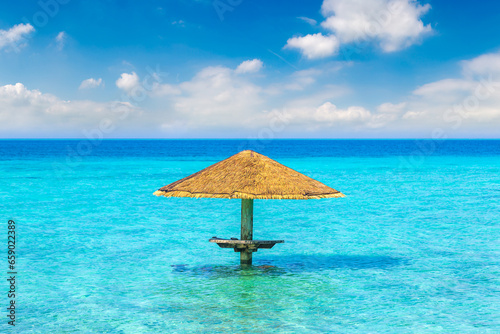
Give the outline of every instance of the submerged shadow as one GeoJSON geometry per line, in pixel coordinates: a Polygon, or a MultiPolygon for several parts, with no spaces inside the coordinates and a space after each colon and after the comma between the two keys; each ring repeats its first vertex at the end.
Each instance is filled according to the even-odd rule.
{"type": "Polygon", "coordinates": [[[291,271],[313,271],[337,269],[350,269],[354,270],[371,269],[390,269],[399,266],[404,266],[409,264],[409,260],[405,258],[400,258],[378,255],[314,255],[292,254],[293,255],[273,256],[268,257],[264,260],[282,265],[283,264],[291,271]]]}
{"type": "Polygon", "coordinates": [[[213,265],[195,266],[191,267],[186,264],[171,265],[174,274],[212,277],[251,276],[278,276],[308,272],[317,272],[325,270],[363,270],[374,269],[389,270],[396,267],[409,265],[410,259],[376,255],[371,256],[363,255],[312,255],[290,254],[292,255],[274,256],[266,257],[255,261],[255,264],[251,266],[229,265],[213,265]]]}
{"type": "Polygon", "coordinates": [[[254,265],[250,266],[232,265],[213,265],[195,266],[191,267],[187,265],[171,265],[174,274],[180,274],[192,276],[199,276],[217,278],[256,276],[280,276],[287,273],[285,269],[276,266],[268,265],[254,265]]]}

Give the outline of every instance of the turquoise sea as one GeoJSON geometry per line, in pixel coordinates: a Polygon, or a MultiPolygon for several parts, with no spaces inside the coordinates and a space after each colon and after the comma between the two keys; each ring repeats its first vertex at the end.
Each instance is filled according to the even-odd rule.
{"type": "Polygon", "coordinates": [[[0,140],[0,216],[4,255],[0,265],[2,276],[1,332],[36,333],[500,333],[500,140],[289,140],[267,141],[223,140],[0,140]],[[284,239],[286,243],[254,253],[254,267],[240,268],[238,254],[208,242],[209,237],[239,237],[240,200],[167,198],[152,196],[157,189],[249,147],[348,195],[344,198],[300,201],[286,200],[255,200],[254,239],[284,239]],[[16,221],[16,328],[7,325],[7,220],[16,221]]]}

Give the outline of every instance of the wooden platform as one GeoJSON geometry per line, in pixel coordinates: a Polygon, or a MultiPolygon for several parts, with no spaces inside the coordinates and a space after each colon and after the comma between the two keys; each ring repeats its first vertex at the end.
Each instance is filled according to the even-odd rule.
{"type": "Polygon", "coordinates": [[[235,252],[240,252],[247,251],[256,252],[260,248],[268,249],[272,248],[275,244],[280,243],[284,243],[284,240],[239,240],[235,238],[228,239],[224,239],[215,237],[212,237],[209,242],[217,243],[219,247],[224,248],[233,248],[235,252]]]}

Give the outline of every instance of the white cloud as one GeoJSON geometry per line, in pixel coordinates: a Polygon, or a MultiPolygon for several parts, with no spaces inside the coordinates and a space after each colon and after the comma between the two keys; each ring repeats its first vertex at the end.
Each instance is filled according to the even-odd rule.
{"type": "MultiPolygon", "coordinates": [[[[328,101],[316,107],[311,104],[307,105],[302,103],[291,100],[287,107],[275,110],[271,113],[266,113],[267,121],[269,123],[269,118],[279,116],[279,120],[286,120],[286,125],[282,132],[285,134],[297,134],[302,137],[362,137],[384,128],[394,122],[397,118],[395,115],[374,113],[364,107],[358,106],[349,106],[345,108],[339,108],[331,102],[328,101]]],[[[278,132],[276,136],[281,135],[278,132]]]]}
{"type": "Polygon", "coordinates": [[[88,78],[90,79],[83,80],[80,86],[79,85],[79,89],[86,89],[95,88],[101,86],[102,83],[103,85],[102,78],[95,79],[93,78],[88,78]]]}
{"type": "Polygon", "coordinates": [[[59,32],[55,39],[56,41],[58,50],[61,51],[64,47],[67,38],[67,34],[63,31],[59,32]]]}
{"type": "Polygon", "coordinates": [[[16,50],[21,47],[25,46],[25,37],[34,31],[35,31],[34,27],[30,23],[26,24],[18,24],[7,30],[0,30],[0,50],[4,48],[12,48],[16,50]]]}
{"type": "Polygon", "coordinates": [[[475,58],[471,60],[462,62],[463,73],[465,76],[469,76],[480,75],[485,76],[494,74],[495,75],[500,75],[500,52],[495,53],[491,53],[482,55],[475,58]]]}
{"type": "Polygon", "coordinates": [[[399,123],[400,129],[406,133],[417,133],[421,136],[429,137],[435,129],[442,130],[449,137],[459,136],[490,137],[498,137],[500,125],[500,63],[496,61],[500,58],[500,53],[482,55],[470,60],[461,62],[463,77],[443,79],[428,83],[417,88],[399,112],[403,112],[399,123]]]}
{"type": "Polygon", "coordinates": [[[467,92],[474,88],[475,88],[476,84],[472,81],[461,79],[445,79],[426,84],[420,87],[413,91],[413,94],[417,95],[426,96],[440,95],[440,94],[460,91],[467,92]]]}
{"type": "Polygon", "coordinates": [[[500,68],[495,61],[500,58],[500,52],[493,54],[483,55],[467,61],[461,62],[463,77],[443,79],[428,83],[417,88],[413,92],[405,101],[397,103],[387,102],[379,105],[373,110],[358,106],[337,107],[333,102],[336,98],[329,98],[314,108],[314,101],[321,101],[321,97],[290,100],[281,111],[286,113],[288,120],[287,130],[307,136],[314,136],[318,133],[322,136],[345,137],[390,137],[413,138],[418,137],[433,138],[436,133],[441,137],[498,137],[500,125],[500,68]]]}
{"type": "Polygon", "coordinates": [[[262,66],[262,62],[256,59],[243,62],[236,69],[220,66],[207,67],[201,70],[192,78],[179,84],[171,84],[153,81],[160,78],[154,75],[150,80],[141,79],[135,72],[122,74],[115,84],[131,96],[137,95],[135,91],[141,89],[141,94],[147,94],[150,98],[147,103],[153,109],[157,111],[155,121],[165,133],[183,133],[190,130],[224,129],[229,132],[233,126],[236,132],[243,126],[253,126],[247,123],[252,114],[261,112],[263,99],[261,95],[262,87],[256,85],[251,82],[249,77],[240,74],[258,71],[262,66]]]}
{"type": "MultiPolygon", "coordinates": [[[[153,74],[148,80],[139,77],[135,72],[122,74],[116,83],[119,88],[132,93],[136,87],[143,89],[149,99],[140,103],[147,113],[138,108],[134,109],[134,116],[120,124],[129,137],[139,136],[164,137],[246,137],[266,133],[278,137],[411,137],[431,137],[435,129],[442,129],[449,137],[498,137],[500,122],[500,77],[492,65],[485,70],[484,59],[496,59],[494,53],[487,57],[481,56],[462,63],[462,77],[437,80],[416,88],[410,96],[395,103],[387,102],[374,107],[349,104],[346,100],[352,92],[348,87],[328,85],[321,81],[339,67],[334,63],[296,72],[268,86],[255,84],[255,77],[238,74],[236,69],[220,66],[205,67],[191,78],[179,84],[160,82],[160,75],[153,74]]],[[[4,136],[36,136],[41,133],[56,136],[78,133],[78,129],[91,127],[103,117],[114,117],[112,102],[106,103],[87,101],[65,101],[55,96],[28,89],[21,84],[0,86],[0,133],[4,136]]]]}
{"type": "Polygon", "coordinates": [[[164,96],[177,95],[181,94],[181,90],[177,87],[175,85],[165,84],[161,84],[157,82],[156,82],[154,83],[153,83],[150,95],[155,97],[164,96]]]}
{"type": "Polygon", "coordinates": [[[247,79],[241,76],[235,75],[235,71],[225,67],[218,66],[204,68],[190,80],[182,83],[177,87],[182,91],[181,95],[172,97],[172,106],[176,116],[177,121],[182,121],[189,128],[214,128],[231,127],[237,125],[241,127],[252,113],[258,113],[261,109],[263,100],[260,95],[262,88],[253,84],[247,79]]]}
{"type": "Polygon", "coordinates": [[[134,72],[130,73],[122,73],[119,79],[117,79],[116,84],[117,87],[125,91],[127,94],[131,95],[135,92],[133,91],[138,88],[140,84],[139,81],[139,76],[134,72]]]}
{"type": "Polygon", "coordinates": [[[386,52],[393,52],[407,47],[415,43],[420,38],[432,30],[431,25],[424,25],[420,18],[430,9],[430,4],[421,5],[416,1],[406,0],[324,0],[322,7],[322,13],[327,19],[322,23],[323,27],[333,32],[343,44],[361,40],[373,39],[379,42],[381,48],[386,52]]]}
{"type": "Polygon", "coordinates": [[[302,16],[297,18],[313,26],[315,26],[317,23],[317,21],[313,19],[306,17],[305,17],[302,16]]]}
{"type": "Polygon", "coordinates": [[[367,121],[371,116],[371,112],[362,107],[353,106],[346,109],[338,109],[333,103],[327,102],[322,105],[316,109],[313,115],[313,119],[321,123],[325,122],[331,124],[338,122],[360,122],[367,121]]]}
{"type": "Polygon", "coordinates": [[[158,73],[154,73],[150,76],[148,75],[141,83],[139,76],[134,72],[130,73],[122,73],[120,77],[116,82],[116,86],[126,92],[129,96],[133,96],[141,100],[142,100],[143,95],[148,95],[151,97],[157,97],[173,95],[177,95],[181,93],[180,89],[174,85],[166,84],[161,84],[161,79],[158,73]]]}
{"type": "Polygon", "coordinates": [[[239,74],[248,73],[254,73],[260,71],[260,70],[263,66],[263,62],[261,60],[257,59],[252,59],[254,60],[248,60],[243,62],[236,68],[235,73],[239,74]]]}
{"type": "Polygon", "coordinates": [[[377,111],[381,113],[399,113],[404,110],[405,106],[406,108],[406,104],[407,103],[403,102],[398,104],[388,103],[384,103],[380,105],[377,107],[377,111]]]}
{"type": "Polygon", "coordinates": [[[20,83],[13,85],[0,86],[0,133],[5,137],[80,137],[84,136],[83,130],[96,128],[102,120],[108,120],[117,124],[121,122],[130,125],[140,123],[138,117],[141,111],[126,102],[113,101],[109,102],[97,102],[85,100],[77,100],[73,101],[63,100],[51,94],[45,94],[37,90],[30,90],[20,83]],[[127,121],[120,119],[126,112],[128,116],[127,121]]]}
{"type": "Polygon", "coordinates": [[[286,47],[297,48],[309,59],[329,57],[336,54],[341,44],[371,41],[377,43],[384,52],[392,52],[400,50],[419,42],[423,37],[432,31],[431,25],[422,23],[421,17],[430,10],[430,4],[420,5],[418,1],[410,0],[324,0],[322,6],[322,13],[325,19],[320,25],[331,33],[326,36],[320,33],[292,38],[287,41],[286,47]]]}
{"type": "Polygon", "coordinates": [[[53,102],[57,100],[54,95],[47,94],[43,94],[37,90],[28,90],[24,85],[20,83],[16,83],[15,85],[8,85],[0,86],[0,97],[3,102],[9,103],[13,102],[26,100],[27,101],[37,101],[37,103],[49,103],[53,102]]]}
{"type": "Polygon", "coordinates": [[[291,38],[287,41],[286,48],[294,48],[299,49],[301,53],[309,59],[323,58],[326,57],[331,56],[337,53],[339,48],[339,43],[338,39],[334,36],[325,36],[320,33],[315,34],[303,36],[304,37],[295,37],[291,38]]]}
{"type": "Polygon", "coordinates": [[[84,136],[83,130],[95,129],[102,119],[111,119],[125,131],[106,134],[110,137],[123,135],[132,136],[176,136],[180,134],[190,137],[199,135],[221,137],[226,135],[239,137],[271,128],[275,136],[280,136],[279,128],[283,128],[283,134],[295,132],[313,136],[315,131],[333,129],[339,133],[359,133],[361,129],[372,128],[384,123],[377,119],[377,115],[362,107],[354,106],[339,109],[329,101],[315,107],[310,104],[319,99],[315,97],[309,101],[289,100],[290,107],[278,112],[265,112],[262,88],[235,74],[234,70],[224,67],[209,67],[202,70],[190,80],[172,88],[181,90],[181,94],[165,96],[154,96],[157,106],[146,113],[128,103],[122,102],[66,101],[50,94],[44,94],[37,90],[30,90],[20,83],[0,87],[0,132],[6,137],[40,137],[84,136]],[[116,110],[120,108],[130,109],[130,116],[125,120],[120,120],[116,110]]]}
{"type": "Polygon", "coordinates": [[[331,102],[326,102],[313,110],[312,112],[308,113],[308,118],[314,121],[316,127],[328,128],[340,130],[347,132],[353,129],[358,130],[380,128],[397,119],[395,115],[380,113],[375,113],[361,106],[350,106],[346,108],[339,108],[331,102]]]}

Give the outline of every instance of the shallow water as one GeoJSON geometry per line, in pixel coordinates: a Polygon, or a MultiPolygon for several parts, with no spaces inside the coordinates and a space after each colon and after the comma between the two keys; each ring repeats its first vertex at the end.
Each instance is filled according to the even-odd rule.
{"type": "MultiPolygon", "coordinates": [[[[17,330],[24,333],[154,333],[224,332],[337,333],[426,333],[431,332],[500,333],[500,141],[281,141],[252,143],[241,141],[103,141],[85,153],[77,141],[0,141],[0,207],[4,232],[9,218],[17,222],[18,277],[17,330]],[[254,253],[254,267],[242,269],[238,264],[239,254],[208,242],[209,237],[239,237],[240,200],[161,198],[151,195],[156,189],[249,147],[347,194],[347,198],[301,201],[255,200],[254,239],[284,239],[286,243],[254,253]]],[[[7,328],[4,315],[0,330],[7,328]]],[[[8,302],[4,292],[2,306],[8,302]]]]}

